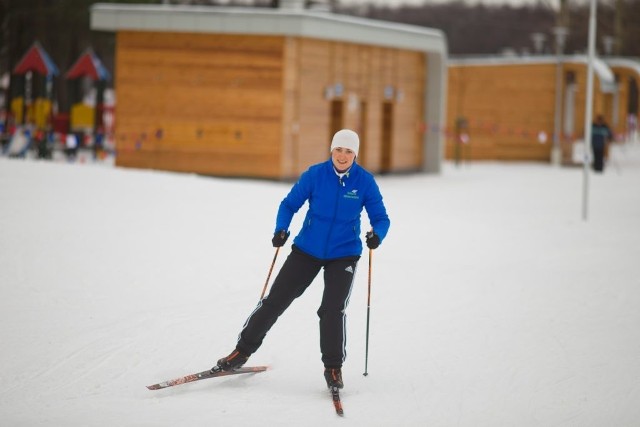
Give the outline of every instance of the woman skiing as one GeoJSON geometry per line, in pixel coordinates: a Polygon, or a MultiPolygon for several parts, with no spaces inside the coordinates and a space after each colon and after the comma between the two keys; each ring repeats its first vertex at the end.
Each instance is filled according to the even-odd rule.
{"type": "Polygon", "coordinates": [[[293,241],[292,250],[279,272],[267,297],[261,300],[242,328],[236,347],[232,353],[220,359],[212,370],[230,371],[241,367],[261,345],[265,336],[278,318],[297,297],[301,296],[320,271],[324,268],[324,289],[321,303],[318,311],[320,331],[320,348],[328,387],[343,388],[341,368],[346,356],[346,310],[351,292],[358,261],[362,252],[362,243],[360,237],[361,216],[362,208],[366,209],[372,229],[366,235],[366,244],[371,249],[377,248],[387,235],[390,223],[382,197],[373,175],[356,163],[359,147],[359,137],[353,130],[343,129],[334,134],[331,144],[329,160],[312,166],[303,173],[280,204],[276,219],[275,231],[272,241],[273,247],[282,247],[290,235],[289,227],[295,213],[308,201],[309,206],[302,228],[293,241]]]}

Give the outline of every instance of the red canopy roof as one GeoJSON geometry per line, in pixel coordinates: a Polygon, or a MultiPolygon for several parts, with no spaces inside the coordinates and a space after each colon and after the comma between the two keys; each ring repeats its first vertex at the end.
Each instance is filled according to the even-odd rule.
{"type": "Polygon", "coordinates": [[[13,71],[14,74],[24,74],[30,71],[36,72],[43,75],[49,76],[58,74],[58,69],[47,53],[42,47],[39,42],[36,41],[21,59],[15,67],[13,71]]]}
{"type": "Polygon", "coordinates": [[[75,62],[65,75],[67,79],[72,79],[84,76],[88,76],[94,80],[106,80],[110,79],[110,74],[95,54],[92,49],[88,49],[85,53],[81,55],[79,59],[75,62]]]}

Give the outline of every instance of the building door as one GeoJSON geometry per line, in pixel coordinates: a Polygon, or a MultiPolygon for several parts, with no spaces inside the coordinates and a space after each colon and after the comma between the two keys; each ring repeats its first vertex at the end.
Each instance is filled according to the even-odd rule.
{"type": "Polygon", "coordinates": [[[575,132],[575,107],[577,86],[575,73],[571,71],[566,73],[565,80],[564,112],[563,129],[563,133],[565,138],[573,139],[575,132]]]}
{"type": "Polygon", "coordinates": [[[637,81],[634,77],[629,77],[628,96],[628,102],[626,118],[626,128],[629,140],[636,141],[637,137],[639,115],[640,93],[637,81]]]}
{"type": "Polygon", "coordinates": [[[384,102],[382,108],[382,116],[381,147],[381,156],[380,173],[387,173],[391,171],[391,157],[392,141],[393,119],[393,104],[390,102],[384,102]]]}
{"type": "Polygon", "coordinates": [[[343,128],[343,112],[344,104],[342,100],[331,100],[330,123],[330,138],[332,138],[334,134],[343,128]]]}
{"type": "Polygon", "coordinates": [[[629,93],[627,113],[629,114],[637,116],[639,111],[639,106],[640,96],[637,81],[632,77],[630,77],[629,80],[628,95],[629,93]]]}
{"type": "Polygon", "coordinates": [[[365,167],[366,157],[365,155],[367,143],[367,136],[366,132],[367,128],[367,105],[366,101],[360,101],[360,115],[358,132],[360,141],[360,148],[358,156],[357,163],[365,167]]]}

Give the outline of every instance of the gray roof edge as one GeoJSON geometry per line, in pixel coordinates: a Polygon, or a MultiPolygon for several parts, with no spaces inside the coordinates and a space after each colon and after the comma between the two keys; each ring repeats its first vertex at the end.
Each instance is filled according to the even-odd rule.
{"type": "Polygon", "coordinates": [[[632,57],[603,57],[602,59],[611,67],[622,67],[634,70],[636,74],[640,77],[640,59],[632,57]]]}
{"type": "MultiPolygon", "coordinates": [[[[515,65],[558,63],[558,56],[552,55],[537,55],[515,56],[489,55],[468,55],[464,56],[449,56],[449,66],[468,65],[472,66],[501,65],[515,65]]],[[[568,56],[561,56],[562,61],[567,61],[568,56]]]]}
{"type": "MultiPolygon", "coordinates": [[[[511,56],[484,56],[449,58],[448,66],[452,67],[461,66],[503,66],[541,64],[553,64],[558,63],[558,59],[565,63],[579,63],[588,64],[589,59],[587,55],[563,55],[559,57],[552,55],[511,56]]],[[[594,72],[598,75],[603,92],[612,92],[615,87],[615,77],[612,71],[605,61],[600,57],[594,57],[594,72]]]]}
{"type": "Polygon", "coordinates": [[[107,31],[129,30],[134,31],[162,31],[212,33],[218,32],[236,34],[249,34],[297,36],[414,50],[447,55],[446,37],[441,30],[397,23],[392,23],[342,15],[304,10],[257,8],[212,7],[165,5],[133,5],[98,3],[91,6],[91,29],[107,31]]]}
{"type": "MultiPolygon", "coordinates": [[[[524,55],[520,56],[510,55],[487,55],[456,55],[448,57],[450,66],[461,65],[516,65],[557,63],[559,57],[555,55],[524,55]]],[[[635,65],[640,65],[640,59],[632,57],[618,57],[596,56],[596,60],[601,60],[607,63],[623,66],[633,67],[635,65]]],[[[564,62],[578,62],[583,63],[589,60],[585,54],[568,54],[560,56],[560,60],[564,62]]]]}

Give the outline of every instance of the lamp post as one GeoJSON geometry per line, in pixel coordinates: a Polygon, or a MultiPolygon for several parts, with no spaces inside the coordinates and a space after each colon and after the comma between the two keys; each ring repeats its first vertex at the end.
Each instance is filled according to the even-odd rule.
{"type": "Polygon", "coordinates": [[[613,50],[615,43],[615,37],[607,35],[608,36],[603,36],[602,40],[604,49],[604,55],[609,56],[613,55],[613,50]]]}
{"type": "Polygon", "coordinates": [[[558,26],[552,30],[555,36],[556,48],[556,57],[557,61],[556,66],[555,108],[554,117],[554,133],[552,150],[551,155],[551,163],[554,165],[560,165],[562,156],[560,144],[561,127],[562,91],[562,55],[566,38],[568,34],[568,30],[566,27],[558,26]]]}
{"type": "Polygon", "coordinates": [[[534,46],[535,53],[539,55],[543,53],[544,53],[544,44],[547,38],[546,34],[537,32],[531,34],[531,38],[534,46]]]}
{"type": "Polygon", "coordinates": [[[596,0],[590,0],[590,11],[588,41],[588,59],[587,82],[587,93],[585,110],[584,129],[584,142],[583,179],[583,204],[582,215],[585,222],[588,218],[588,206],[589,186],[588,184],[591,148],[592,113],[593,107],[593,89],[595,52],[596,22],[597,4],[596,0]]]}

